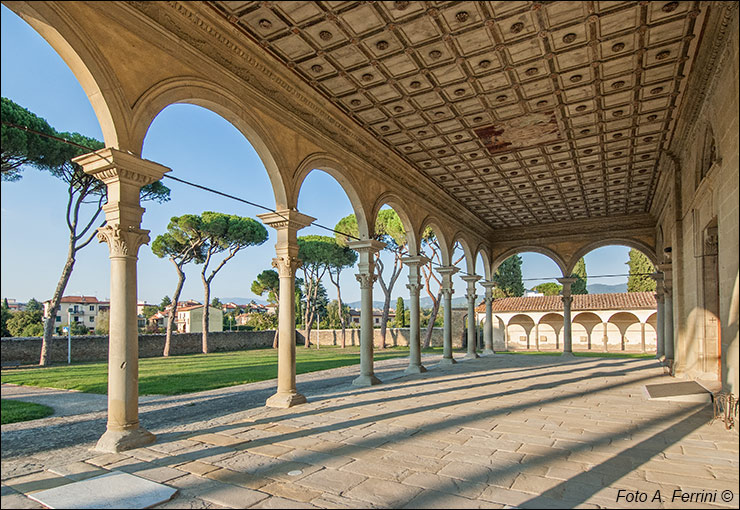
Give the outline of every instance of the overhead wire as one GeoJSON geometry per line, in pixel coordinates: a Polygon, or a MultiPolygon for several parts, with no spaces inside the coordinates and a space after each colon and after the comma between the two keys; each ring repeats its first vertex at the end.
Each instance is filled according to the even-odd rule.
{"type": "MultiPolygon", "coordinates": [[[[215,194],[276,214],[285,220],[288,221],[281,213],[274,209],[230,194],[176,177],[164,173],[164,177],[189,186],[215,194]]],[[[96,149],[71,141],[65,138],[38,131],[28,127],[2,120],[2,124],[15,128],[40,136],[48,138],[95,153],[96,149]]],[[[336,230],[313,221],[310,225],[356,240],[360,240],[360,238],[348,233],[336,230]]],[[[602,275],[587,275],[588,278],[600,278],[634,276],[648,276],[652,273],[633,273],[632,275],[628,274],[602,275]]],[[[522,278],[522,281],[551,280],[559,278],[562,276],[554,276],[552,277],[528,278],[522,278]]],[[[430,264],[443,267],[442,263],[430,260],[430,264]]],[[[471,274],[465,271],[460,271],[461,274],[469,275],[471,274]]],[[[105,159],[102,155],[101,158],[105,159]]]]}

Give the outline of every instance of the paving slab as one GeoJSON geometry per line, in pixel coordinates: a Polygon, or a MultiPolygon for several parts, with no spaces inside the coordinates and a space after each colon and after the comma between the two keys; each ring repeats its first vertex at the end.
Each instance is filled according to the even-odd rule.
{"type": "Polygon", "coordinates": [[[176,493],[176,489],[123,472],[114,472],[55,488],[31,494],[30,498],[50,508],[59,509],[106,509],[147,508],[169,500],[176,493]]]}

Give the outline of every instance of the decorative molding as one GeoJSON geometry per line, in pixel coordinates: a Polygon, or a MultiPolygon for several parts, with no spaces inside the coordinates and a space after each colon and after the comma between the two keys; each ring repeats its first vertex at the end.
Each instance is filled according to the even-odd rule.
{"type": "Polygon", "coordinates": [[[137,258],[138,250],[140,246],[148,243],[150,239],[148,230],[143,230],[132,225],[125,227],[119,224],[113,225],[106,225],[97,229],[97,237],[100,242],[104,242],[108,244],[111,258],[120,257],[137,258]]]}
{"type": "Polygon", "coordinates": [[[377,279],[377,275],[373,273],[359,273],[354,275],[360,284],[360,289],[372,289],[374,283],[377,279]]]}
{"type": "Polygon", "coordinates": [[[294,277],[296,272],[302,265],[302,261],[298,257],[290,256],[279,256],[272,259],[272,266],[277,269],[280,278],[294,277]]]}

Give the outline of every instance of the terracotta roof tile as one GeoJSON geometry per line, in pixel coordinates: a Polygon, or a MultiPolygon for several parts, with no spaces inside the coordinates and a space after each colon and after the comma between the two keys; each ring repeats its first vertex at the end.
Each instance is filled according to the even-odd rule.
{"type": "MultiPolygon", "coordinates": [[[[647,309],[657,309],[657,303],[654,292],[635,292],[631,293],[593,294],[573,295],[572,311],[595,310],[647,309]]],[[[495,299],[492,304],[493,313],[508,312],[563,311],[563,305],[561,296],[537,296],[533,297],[519,297],[495,299]]],[[[475,310],[480,313],[485,312],[485,305],[481,304],[475,310]]]]}

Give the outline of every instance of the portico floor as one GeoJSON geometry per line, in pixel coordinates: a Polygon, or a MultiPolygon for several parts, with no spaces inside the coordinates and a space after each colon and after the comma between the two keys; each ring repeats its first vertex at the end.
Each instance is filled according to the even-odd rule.
{"type": "Polygon", "coordinates": [[[141,398],[141,423],[158,436],[158,443],[146,448],[104,456],[89,449],[104,429],[105,412],[56,417],[2,427],[2,508],[40,507],[24,495],[112,470],[124,471],[180,489],[174,498],[156,508],[390,508],[493,508],[516,507],[557,508],[584,507],[659,508],[738,507],[738,435],[719,422],[711,423],[711,405],[646,400],[643,385],[670,381],[656,361],[640,359],[577,358],[566,362],[557,357],[496,355],[440,366],[436,356],[422,358],[429,372],[403,376],[406,360],[389,360],[376,364],[383,385],[359,389],[349,385],[359,366],[297,376],[299,387],[310,403],[284,411],[261,406],[276,383],[269,381],[187,396],[141,398]],[[672,501],[676,490],[694,494],[692,502],[672,501]]]}

